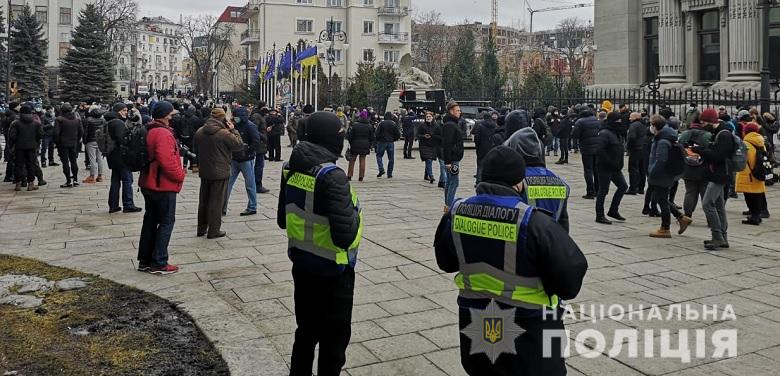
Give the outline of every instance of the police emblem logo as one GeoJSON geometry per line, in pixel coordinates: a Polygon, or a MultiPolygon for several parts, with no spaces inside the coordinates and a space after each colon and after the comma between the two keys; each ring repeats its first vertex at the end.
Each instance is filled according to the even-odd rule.
{"type": "Polygon", "coordinates": [[[484,326],[483,339],[493,344],[497,343],[503,339],[503,318],[490,317],[490,318],[483,318],[484,326]]]}
{"type": "Polygon", "coordinates": [[[516,354],[515,340],[526,331],[515,323],[515,308],[501,309],[495,301],[496,300],[492,300],[485,309],[469,309],[471,317],[471,323],[460,331],[471,340],[469,355],[484,353],[494,365],[501,353],[512,354],[516,354]]]}

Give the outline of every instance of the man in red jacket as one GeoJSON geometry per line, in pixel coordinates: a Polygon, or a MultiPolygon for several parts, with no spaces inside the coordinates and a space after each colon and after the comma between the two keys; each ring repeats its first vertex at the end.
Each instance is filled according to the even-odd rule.
{"type": "Polygon", "coordinates": [[[168,246],[175,222],[176,195],[181,191],[185,175],[180,156],[178,144],[174,136],[174,132],[170,125],[170,121],[175,112],[172,104],[166,101],[156,102],[152,110],[153,121],[147,125],[147,146],[150,163],[147,169],[141,172],[139,182],[145,201],[146,212],[144,216],[138,251],[138,271],[145,271],[154,274],[170,274],[178,271],[178,267],[168,263],[168,246]]]}

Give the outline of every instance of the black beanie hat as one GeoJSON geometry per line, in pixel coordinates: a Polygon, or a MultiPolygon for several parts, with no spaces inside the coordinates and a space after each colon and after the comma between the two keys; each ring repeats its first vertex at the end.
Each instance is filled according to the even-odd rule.
{"type": "Polygon", "coordinates": [[[302,110],[304,114],[311,114],[315,112],[314,107],[311,105],[308,104],[304,106],[302,110]]]}
{"type": "Polygon", "coordinates": [[[127,109],[127,105],[123,104],[125,103],[118,102],[113,105],[112,110],[117,113],[125,109],[127,109]]]}
{"type": "Polygon", "coordinates": [[[313,114],[307,119],[307,140],[315,144],[323,146],[336,155],[340,155],[342,151],[345,137],[341,122],[337,116],[333,113],[321,111],[313,114]]]}
{"type": "Polygon", "coordinates": [[[491,150],[485,157],[483,161],[482,180],[488,182],[501,183],[509,186],[513,186],[521,182],[525,177],[526,166],[523,157],[517,152],[511,148],[502,145],[491,150]]]}
{"type": "Polygon", "coordinates": [[[26,104],[24,105],[22,105],[19,112],[21,114],[32,114],[33,111],[31,106],[30,106],[26,104]]]}
{"type": "Polygon", "coordinates": [[[152,109],[152,115],[151,113],[153,119],[161,119],[172,113],[174,109],[173,105],[167,101],[159,101],[161,102],[156,102],[152,109]]]}

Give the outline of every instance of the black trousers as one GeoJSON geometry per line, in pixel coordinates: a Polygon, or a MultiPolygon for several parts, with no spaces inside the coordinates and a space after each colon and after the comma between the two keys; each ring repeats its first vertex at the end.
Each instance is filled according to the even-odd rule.
{"type": "Polygon", "coordinates": [[[765,193],[744,193],[744,196],[746,204],[750,213],[749,217],[753,219],[760,219],[760,215],[762,211],[766,210],[766,198],[765,193]]]}
{"type": "Polygon", "coordinates": [[[78,181],[78,172],[79,168],[77,163],[78,153],[77,149],[74,147],[59,147],[58,152],[62,165],[62,170],[64,175],[66,179],[66,183],[70,183],[72,181],[78,181]]]}
{"type": "Polygon", "coordinates": [[[645,186],[647,171],[647,163],[645,163],[646,153],[641,149],[639,150],[630,150],[629,153],[628,167],[629,177],[629,191],[636,192],[644,190],[645,186]]]}
{"type": "Polygon", "coordinates": [[[37,149],[29,149],[21,150],[17,149],[15,152],[15,165],[16,169],[15,174],[15,182],[30,182],[34,181],[37,175],[37,149]]]}
{"type": "Polygon", "coordinates": [[[561,151],[560,161],[561,160],[568,162],[569,152],[569,139],[567,138],[561,138],[559,142],[561,151]]]}
{"type": "Polygon", "coordinates": [[[584,173],[584,177],[586,184],[586,189],[587,195],[596,196],[599,189],[598,174],[596,162],[597,158],[596,155],[590,155],[582,154],[582,160],[584,173]]]}
{"type": "Polygon", "coordinates": [[[682,214],[675,206],[671,204],[669,197],[670,187],[652,186],[650,190],[652,191],[652,201],[654,205],[657,205],[660,210],[661,218],[662,222],[661,227],[668,230],[670,227],[672,214],[676,218],[680,218],[682,214]]]}
{"type": "Polygon", "coordinates": [[[200,187],[197,222],[197,233],[205,233],[208,229],[208,235],[214,236],[220,232],[222,221],[222,211],[227,192],[229,179],[214,180],[200,179],[200,187]]]}
{"type": "Polygon", "coordinates": [[[268,148],[268,161],[281,161],[281,135],[269,135],[268,139],[269,143],[268,148]]]}
{"type": "Polygon", "coordinates": [[[411,135],[405,135],[404,138],[404,148],[403,146],[404,153],[404,157],[407,158],[411,158],[412,156],[412,152],[414,141],[414,136],[413,134],[411,135]]]}
{"type": "Polygon", "coordinates": [[[294,297],[297,328],[291,356],[291,376],[312,375],[315,346],[319,343],[318,376],[338,376],[346,361],[345,353],[351,336],[351,323],[355,274],[353,268],[349,267],[339,276],[319,276],[311,274],[293,265],[292,273],[294,284],[294,297]]]}

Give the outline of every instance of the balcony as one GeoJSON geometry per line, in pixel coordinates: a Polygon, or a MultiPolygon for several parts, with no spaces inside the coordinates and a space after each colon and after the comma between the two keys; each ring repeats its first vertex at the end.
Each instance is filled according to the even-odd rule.
{"type": "Polygon", "coordinates": [[[398,33],[382,33],[378,34],[378,43],[395,44],[406,44],[410,41],[408,32],[400,32],[398,33]]]}
{"type": "Polygon", "coordinates": [[[409,15],[409,7],[381,7],[377,9],[380,16],[394,16],[401,17],[409,15]]]}
{"type": "Polygon", "coordinates": [[[259,30],[247,30],[240,34],[240,44],[243,45],[249,45],[255,43],[259,43],[260,41],[260,35],[261,31],[259,30]]]}
{"type": "Polygon", "coordinates": [[[259,13],[259,2],[250,0],[244,7],[242,10],[241,17],[246,18],[252,17],[253,16],[259,13]]]}

